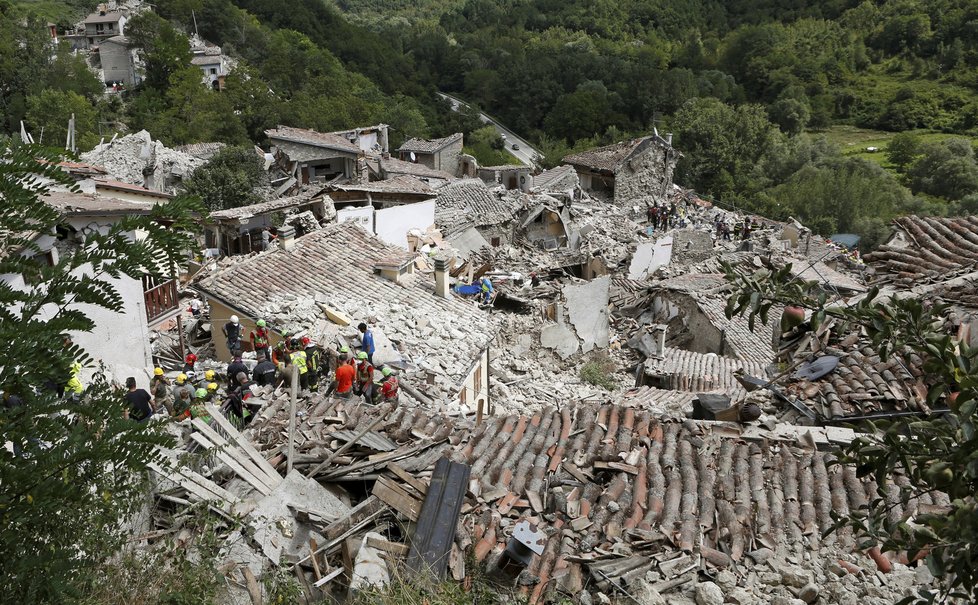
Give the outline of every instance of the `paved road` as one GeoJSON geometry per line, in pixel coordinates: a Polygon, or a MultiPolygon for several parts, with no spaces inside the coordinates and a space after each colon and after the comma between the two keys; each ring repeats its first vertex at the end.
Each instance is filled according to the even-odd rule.
{"type": "MultiPolygon", "coordinates": [[[[543,157],[540,152],[532,147],[523,139],[507,128],[484,113],[480,113],[479,116],[482,122],[494,126],[498,133],[504,138],[506,145],[506,151],[512,155],[522,163],[529,166],[534,166],[536,161],[543,157]],[[515,151],[512,147],[514,143],[520,148],[515,151]]],[[[457,112],[460,106],[468,107],[467,103],[453,96],[439,92],[438,95],[442,98],[451,101],[453,110],[457,112]]]]}

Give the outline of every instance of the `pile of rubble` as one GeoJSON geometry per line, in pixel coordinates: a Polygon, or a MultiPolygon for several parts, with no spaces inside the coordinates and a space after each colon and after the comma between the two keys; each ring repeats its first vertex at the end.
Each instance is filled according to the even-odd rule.
{"type": "Polygon", "coordinates": [[[100,144],[90,151],[81,154],[81,161],[104,168],[108,174],[120,181],[145,187],[152,190],[170,193],[175,192],[180,183],[189,178],[195,170],[207,162],[195,156],[165,147],[162,142],[153,140],[149,132],[144,130],[100,144]]]}

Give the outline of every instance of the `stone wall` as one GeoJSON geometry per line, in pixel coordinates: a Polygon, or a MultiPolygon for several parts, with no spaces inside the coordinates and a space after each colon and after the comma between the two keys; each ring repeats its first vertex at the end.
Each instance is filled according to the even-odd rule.
{"type": "Polygon", "coordinates": [[[459,160],[463,149],[463,142],[461,138],[449,145],[440,151],[436,156],[435,164],[433,168],[447,172],[456,176],[462,176],[460,172],[460,164],[459,160]]]}
{"type": "Polygon", "coordinates": [[[673,184],[673,173],[679,154],[670,147],[665,147],[651,139],[645,143],[646,149],[639,152],[618,170],[615,181],[614,201],[619,204],[630,204],[636,202],[653,200],[660,202],[665,200],[673,184]]]}

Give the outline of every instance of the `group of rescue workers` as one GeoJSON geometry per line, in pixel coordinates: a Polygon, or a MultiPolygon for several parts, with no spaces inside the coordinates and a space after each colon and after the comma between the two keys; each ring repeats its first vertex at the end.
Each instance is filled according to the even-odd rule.
{"type": "Polygon", "coordinates": [[[198,418],[208,419],[207,405],[213,403],[231,415],[242,424],[249,422],[260,407],[249,403],[254,387],[289,385],[295,374],[300,390],[314,392],[324,388],[325,395],[348,399],[359,395],[369,404],[379,401],[398,403],[399,384],[394,370],[385,365],[380,368],[380,381],[373,363],[375,347],[373,334],[364,322],[359,324],[359,351],[354,355],[346,345],[336,349],[321,346],[307,336],[291,337],[284,331],[280,340],[272,347],[272,334],[265,320],[259,319],[249,338],[257,363],[251,371],[243,361],[241,347],[242,327],[238,317],[233,314],[221,330],[233,359],[227,368],[226,375],[220,378],[212,368],[199,373],[196,367],[198,359],[194,353],[187,354],[181,373],[171,382],[160,367],[155,368],[149,392],[135,387],[135,379],[127,379],[129,417],[137,421],[144,421],[155,415],[165,414],[175,419],[198,418]]]}

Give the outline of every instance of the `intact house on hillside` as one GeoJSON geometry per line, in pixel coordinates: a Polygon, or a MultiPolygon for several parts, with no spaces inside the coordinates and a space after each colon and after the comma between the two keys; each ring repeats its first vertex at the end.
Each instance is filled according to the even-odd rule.
{"type": "Polygon", "coordinates": [[[202,74],[202,80],[204,84],[215,90],[223,90],[224,86],[224,80],[229,70],[227,58],[223,55],[220,47],[215,45],[205,44],[192,49],[192,53],[191,64],[201,70],[202,74]]]}
{"type": "MultiPolygon", "coordinates": [[[[72,306],[88,315],[96,325],[92,332],[72,334],[74,342],[85,349],[95,360],[104,363],[115,379],[121,382],[128,376],[145,377],[145,369],[153,364],[148,331],[179,315],[180,308],[176,278],[158,281],[146,276],[141,279],[133,279],[124,275],[117,278],[101,276],[115,287],[123,302],[122,312],[117,313],[95,306],[84,304],[72,306]]],[[[35,241],[41,251],[39,255],[43,261],[52,266],[73,248],[84,245],[87,238],[94,233],[106,233],[116,222],[127,216],[148,214],[152,208],[152,203],[127,201],[99,195],[52,191],[42,199],[45,203],[59,210],[65,216],[65,226],[54,233],[39,233],[35,241]]],[[[32,276],[5,274],[0,279],[15,289],[30,289],[34,283],[32,276]]],[[[140,238],[139,233],[133,233],[131,237],[140,238]]]]}
{"type": "Polygon", "coordinates": [[[134,86],[141,81],[135,65],[134,51],[128,38],[121,35],[117,35],[104,40],[100,45],[98,54],[102,72],[102,78],[107,87],[121,84],[128,87],[134,86]]]}
{"type": "Polygon", "coordinates": [[[447,137],[436,139],[428,139],[412,138],[405,141],[397,151],[400,160],[408,162],[420,164],[434,170],[442,171],[456,176],[460,176],[460,160],[463,148],[463,133],[456,133],[447,137]]]}
{"type": "Polygon", "coordinates": [[[110,11],[102,9],[89,15],[82,23],[84,34],[82,40],[83,48],[88,49],[99,47],[104,40],[124,34],[124,29],[127,18],[125,14],[119,11],[110,11]]]}
{"type": "Polygon", "coordinates": [[[670,134],[665,139],[655,134],[648,136],[593,149],[564,157],[563,162],[572,166],[577,171],[581,186],[585,191],[602,193],[612,196],[615,204],[629,204],[639,202],[664,202],[672,191],[674,168],[681,154],[672,147],[670,134]]]}
{"type": "MultiPolygon", "coordinates": [[[[401,379],[439,404],[473,410],[479,402],[488,403],[489,346],[495,332],[489,317],[477,307],[454,296],[448,289],[447,268],[436,269],[434,276],[414,273],[416,255],[389,245],[350,222],[331,225],[301,238],[280,241],[280,246],[225,268],[201,280],[198,286],[208,299],[213,323],[221,326],[233,313],[240,317],[244,334],[250,333],[258,319],[270,316],[277,301],[306,301],[319,309],[317,317],[302,319],[302,331],[290,333],[306,333],[328,346],[335,345],[361,321],[370,321],[369,315],[376,316],[375,334],[397,345],[386,349],[392,357],[385,362],[402,369],[401,379]],[[434,329],[448,323],[450,328],[434,329]]],[[[227,360],[231,356],[219,330],[214,330],[213,342],[218,359],[227,360]]]]}

